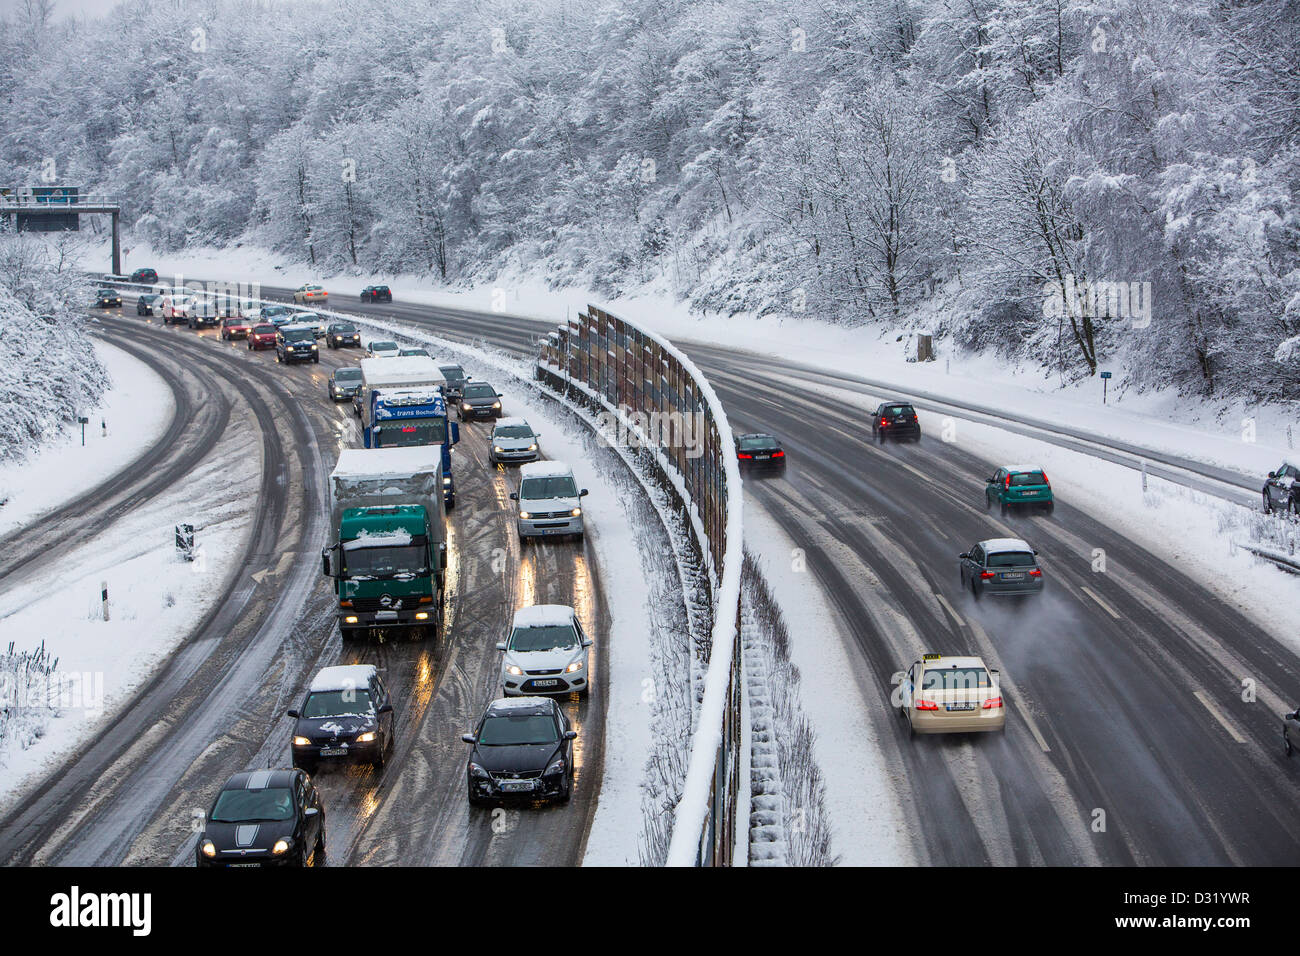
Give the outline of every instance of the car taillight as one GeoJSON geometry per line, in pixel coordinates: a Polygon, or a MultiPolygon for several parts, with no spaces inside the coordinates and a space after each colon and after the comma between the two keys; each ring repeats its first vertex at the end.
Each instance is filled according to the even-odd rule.
{"type": "Polygon", "coordinates": [[[738,459],[752,459],[753,455],[749,454],[741,452],[742,453],[738,453],[738,459]]]}
{"type": "Polygon", "coordinates": [[[339,605],[341,607],[352,607],[354,603],[350,600],[340,600],[339,605]]]}
{"type": "Polygon", "coordinates": [[[1042,475],[1044,485],[1050,486],[1050,482],[1044,472],[1042,475]]]}
{"type": "Polygon", "coordinates": [[[1042,575],[1041,569],[1035,568],[1028,571],[1029,575],[1034,577],[1038,577],[1042,575]]]}
{"type": "Polygon", "coordinates": [[[989,571],[982,571],[980,575],[982,579],[987,579],[995,577],[995,572],[989,571]]]}
{"type": "Polygon", "coordinates": [[[986,699],[983,705],[983,709],[990,709],[1001,708],[1003,705],[1002,699],[1000,696],[986,699]]]}
{"type": "Polygon", "coordinates": [[[888,425],[888,421],[887,419],[882,417],[880,424],[883,427],[888,425]]]}
{"type": "Polygon", "coordinates": [[[915,706],[917,710],[930,711],[936,711],[939,709],[937,703],[921,699],[916,701],[915,706]]]}
{"type": "Polygon", "coordinates": [[[1005,488],[1009,489],[1010,485],[1010,474],[1005,476],[1004,483],[1005,488]]]}
{"type": "Polygon", "coordinates": [[[779,458],[784,457],[784,453],[782,450],[778,450],[772,453],[772,458],[779,458]]]}

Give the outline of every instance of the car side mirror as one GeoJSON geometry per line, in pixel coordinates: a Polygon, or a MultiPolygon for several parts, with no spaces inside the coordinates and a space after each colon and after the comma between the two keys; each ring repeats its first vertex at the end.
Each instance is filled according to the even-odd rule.
{"type": "Polygon", "coordinates": [[[386,703],[377,708],[377,714],[392,713],[393,711],[393,707],[390,703],[386,703]]]}
{"type": "Polygon", "coordinates": [[[500,651],[506,651],[506,643],[502,642],[499,642],[495,644],[496,649],[500,651]]]}
{"type": "Polygon", "coordinates": [[[990,667],[989,672],[991,674],[998,674],[1001,672],[997,669],[991,669],[990,667]]]}
{"type": "Polygon", "coordinates": [[[1269,471],[1267,477],[1270,479],[1274,479],[1278,476],[1276,476],[1276,472],[1272,471],[1269,471]]]}
{"type": "Polygon", "coordinates": [[[588,638],[583,640],[582,645],[584,647],[589,647],[593,646],[594,642],[593,640],[588,638]]]}
{"type": "Polygon", "coordinates": [[[959,558],[964,560],[970,558],[969,552],[966,552],[959,554],[959,558]]]}
{"type": "Polygon", "coordinates": [[[503,395],[503,394],[504,393],[496,393],[496,397],[499,398],[505,397],[503,395]]]}
{"type": "Polygon", "coordinates": [[[295,709],[291,709],[286,711],[286,716],[296,719],[300,717],[299,711],[295,709]]]}
{"type": "Polygon", "coordinates": [[[461,738],[463,742],[472,744],[475,743],[475,736],[472,734],[463,734],[461,738]]]}
{"type": "Polygon", "coordinates": [[[304,817],[308,817],[308,818],[316,816],[319,812],[318,808],[313,807],[309,807],[304,810],[304,817]]]}
{"type": "Polygon", "coordinates": [[[571,740],[575,739],[578,735],[576,731],[572,730],[569,730],[564,733],[564,740],[571,740]]]}
{"type": "Polygon", "coordinates": [[[1036,549],[1035,548],[1032,552],[1036,557],[1039,553],[1040,552],[1036,549]]]}
{"type": "Polygon", "coordinates": [[[509,495],[509,500],[518,500],[518,494],[513,492],[509,495]]]}
{"type": "Polygon", "coordinates": [[[322,549],[323,575],[332,578],[337,577],[337,573],[334,564],[334,549],[330,548],[322,549]]]}
{"type": "Polygon", "coordinates": [[[579,491],[579,497],[588,496],[589,490],[584,488],[579,491]]]}
{"type": "Polygon", "coordinates": [[[986,478],[986,483],[993,483],[995,482],[995,478],[991,476],[991,477],[986,478]]]}

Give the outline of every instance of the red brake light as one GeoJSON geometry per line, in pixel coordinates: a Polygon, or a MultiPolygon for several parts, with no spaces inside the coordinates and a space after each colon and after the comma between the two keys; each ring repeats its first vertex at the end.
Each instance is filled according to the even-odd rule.
{"type": "Polygon", "coordinates": [[[883,427],[888,425],[888,421],[886,418],[882,417],[880,424],[883,427]]]}
{"type": "Polygon", "coordinates": [[[1038,577],[1041,576],[1041,569],[1037,568],[1033,568],[1028,572],[1030,576],[1038,577]]]}
{"type": "Polygon", "coordinates": [[[772,457],[777,458],[784,457],[784,453],[783,450],[778,450],[772,453],[772,457]]]}
{"type": "Polygon", "coordinates": [[[1010,485],[1010,472],[1005,476],[1004,483],[1004,487],[1009,489],[1010,485]]]}
{"type": "Polygon", "coordinates": [[[995,572],[989,571],[982,571],[980,575],[982,579],[987,579],[995,577],[995,572]]]}
{"type": "Polygon", "coordinates": [[[1003,705],[1002,699],[1000,696],[986,699],[983,705],[983,709],[990,709],[1001,708],[1003,705]]]}
{"type": "Polygon", "coordinates": [[[742,452],[738,452],[738,459],[752,459],[753,456],[750,454],[742,452]]]}
{"type": "Polygon", "coordinates": [[[1045,473],[1040,473],[1042,474],[1043,482],[1046,485],[1050,487],[1050,482],[1047,477],[1045,473]]]}
{"type": "Polygon", "coordinates": [[[917,710],[932,711],[936,711],[939,709],[938,704],[933,702],[922,699],[916,701],[915,706],[917,710]]]}

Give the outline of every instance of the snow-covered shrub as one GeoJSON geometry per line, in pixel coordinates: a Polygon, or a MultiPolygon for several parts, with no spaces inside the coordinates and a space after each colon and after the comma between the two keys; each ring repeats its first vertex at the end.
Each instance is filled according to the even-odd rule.
{"type": "Polygon", "coordinates": [[[108,376],[90,344],[86,311],[92,291],[85,281],[53,266],[45,246],[25,236],[0,236],[0,460],[22,458],[55,435],[96,403],[108,384],[108,376]]]}
{"type": "Polygon", "coordinates": [[[10,642],[5,652],[0,655],[0,754],[13,746],[24,750],[43,735],[50,721],[56,714],[57,695],[52,688],[58,661],[46,649],[44,643],[32,650],[16,651],[14,642],[10,642]]]}

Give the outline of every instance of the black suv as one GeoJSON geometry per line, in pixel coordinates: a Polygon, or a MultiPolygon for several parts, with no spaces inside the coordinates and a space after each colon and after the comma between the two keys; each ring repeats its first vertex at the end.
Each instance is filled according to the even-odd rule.
{"type": "Polygon", "coordinates": [[[312,681],[308,693],[299,708],[287,711],[287,715],[295,720],[291,743],[294,766],[312,771],[322,762],[365,762],[381,770],[393,747],[394,711],[388,692],[373,665],[343,665],[323,668],[312,681]]]}
{"type": "Polygon", "coordinates": [[[921,429],[916,411],[910,403],[897,401],[880,404],[875,411],[872,420],[872,438],[883,444],[888,437],[897,440],[909,439],[919,442],[921,437],[921,429]]]}
{"type": "Polygon", "coordinates": [[[325,823],[324,810],[315,786],[308,775],[300,769],[241,771],[230,777],[220,791],[205,818],[196,849],[196,865],[203,867],[298,866],[323,864],[325,856],[325,823]]]}
{"type": "Polygon", "coordinates": [[[137,298],[137,315],[154,315],[153,310],[155,306],[161,309],[161,303],[162,295],[155,293],[142,293],[137,298]]]}
{"type": "Polygon", "coordinates": [[[287,363],[295,361],[310,361],[319,363],[319,351],[315,339],[314,329],[309,326],[289,325],[280,328],[276,339],[276,362],[287,363]]]}
{"type": "Polygon", "coordinates": [[[569,800],[572,792],[574,774],[572,742],[576,737],[562,708],[551,698],[501,698],[489,704],[474,733],[463,735],[461,739],[472,746],[467,763],[467,795],[470,804],[476,806],[512,798],[569,800]]]}
{"type": "Polygon", "coordinates": [[[1269,473],[1262,491],[1264,513],[1280,512],[1300,516],[1300,467],[1285,460],[1277,470],[1269,473]]]}
{"type": "Polygon", "coordinates": [[[391,291],[389,287],[385,285],[372,285],[364,288],[360,294],[360,301],[365,302],[386,302],[391,303],[393,299],[391,291]]]}
{"type": "Polygon", "coordinates": [[[500,418],[502,413],[501,396],[490,384],[479,382],[471,382],[463,387],[458,406],[458,416],[462,421],[474,418],[500,418]]]}
{"type": "Polygon", "coordinates": [[[335,349],[353,346],[361,347],[360,333],[355,326],[347,322],[334,322],[327,326],[325,337],[327,344],[330,348],[335,349]]]}
{"type": "Polygon", "coordinates": [[[135,270],[128,279],[133,283],[144,284],[152,284],[158,282],[158,274],[156,270],[152,268],[143,268],[135,270]]]}
{"type": "Polygon", "coordinates": [[[120,294],[114,290],[105,288],[97,290],[96,297],[95,306],[101,308],[108,308],[119,307],[123,304],[120,294]]]}

